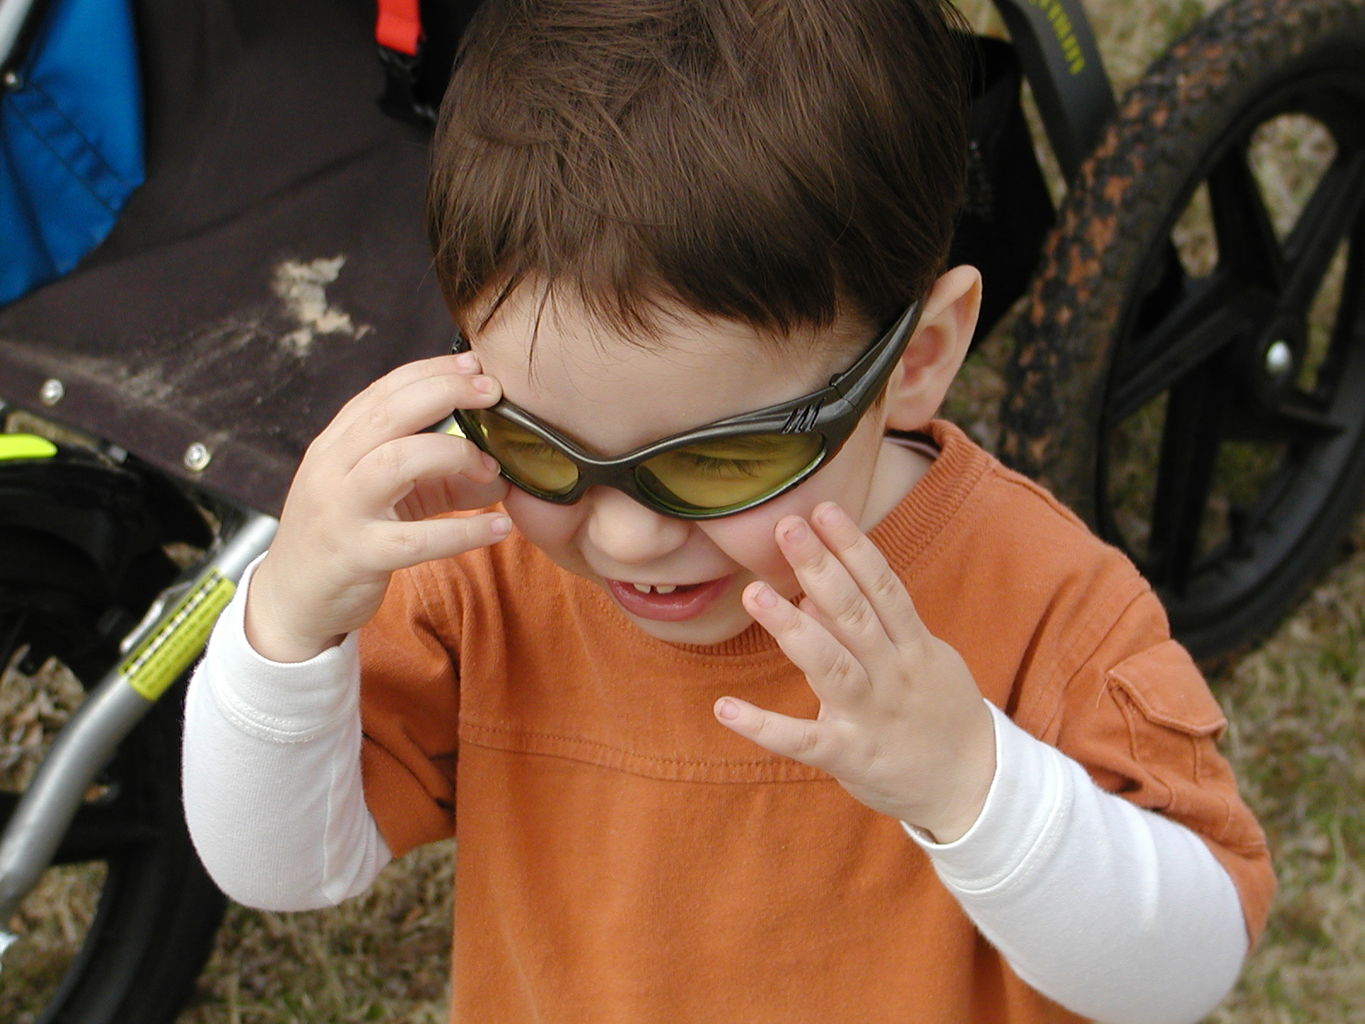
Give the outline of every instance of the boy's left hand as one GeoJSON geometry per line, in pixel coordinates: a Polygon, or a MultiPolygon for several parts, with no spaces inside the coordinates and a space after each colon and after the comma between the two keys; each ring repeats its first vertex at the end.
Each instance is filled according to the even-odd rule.
{"type": "Polygon", "coordinates": [[[745,607],[803,672],[822,706],[815,721],[784,716],[731,697],[722,697],[714,706],[718,721],[766,749],[829,773],[854,797],[872,809],[926,830],[941,844],[964,836],[980,813],[995,772],[993,721],[967,666],[957,651],[927,630],[905,588],[872,542],[840,508],[829,502],[816,507],[809,522],[791,515],[776,525],[776,540],[806,594],[797,607],[763,582],[749,584],[744,593],[745,607]]]}

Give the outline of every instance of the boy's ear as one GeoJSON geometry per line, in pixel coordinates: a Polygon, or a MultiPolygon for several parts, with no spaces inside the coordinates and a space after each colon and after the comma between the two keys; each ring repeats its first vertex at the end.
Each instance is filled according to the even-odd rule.
{"type": "Polygon", "coordinates": [[[976,327],[981,301],[981,274],[975,267],[963,265],[953,268],[939,277],[923,301],[924,306],[916,331],[888,385],[885,402],[887,427],[907,431],[923,428],[937,412],[968,351],[976,327]]]}

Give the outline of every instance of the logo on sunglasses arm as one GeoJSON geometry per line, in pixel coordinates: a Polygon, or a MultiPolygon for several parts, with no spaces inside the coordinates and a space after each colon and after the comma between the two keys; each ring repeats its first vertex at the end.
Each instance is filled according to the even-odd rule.
{"type": "Polygon", "coordinates": [[[804,406],[790,412],[780,431],[783,434],[802,433],[809,431],[814,426],[824,402],[819,402],[804,406]]]}

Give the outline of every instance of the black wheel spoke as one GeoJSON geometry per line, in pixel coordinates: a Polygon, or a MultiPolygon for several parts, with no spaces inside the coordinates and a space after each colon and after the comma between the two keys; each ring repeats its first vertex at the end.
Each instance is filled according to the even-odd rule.
{"type": "Polygon", "coordinates": [[[111,860],[132,849],[148,845],[158,837],[160,831],[150,825],[132,822],[115,822],[93,827],[85,827],[75,824],[64,838],[53,858],[53,864],[64,864],[111,860]]]}
{"type": "Polygon", "coordinates": [[[1320,371],[1320,378],[1325,382],[1336,380],[1351,354],[1365,343],[1365,216],[1358,216],[1351,239],[1346,269],[1343,278],[1339,303],[1327,354],[1320,371]]]}
{"type": "Polygon", "coordinates": [[[1259,185],[1249,163],[1245,149],[1239,146],[1229,151],[1212,170],[1207,183],[1217,242],[1219,265],[1232,271],[1238,279],[1271,290],[1278,290],[1284,281],[1285,261],[1259,185]]]}
{"type": "Polygon", "coordinates": [[[1144,336],[1134,341],[1120,357],[1113,371],[1113,391],[1110,406],[1111,423],[1117,424],[1128,418],[1209,360],[1250,324],[1250,312],[1237,297],[1237,291],[1225,275],[1218,273],[1194,283],[1185,296],[1144,336]]]}
{"type": "Polygon", "coordinates": [[[1225,401],[1218,367],[1211,362],[1185,378],[1171,389],[1163,433],[1147,560],[1144,569],[1155,584],[1183,592],[1191,579],[1198,554],[1198,542],[1211,489],[1221,439],[1222,413],[1225,401]]]}
{"type": "MultiPolygon", "coordinates": [[[[1282,309],[1302,311],[1310,306],[1342,241],[1349,237],[1365,204],[1365,148],[1340,153],[1325,173],[1301,213],[1284,246],[1289,268],[1281,305],[1282,309]]],[[[1343,301],[1359,301],[1358,294],[1343,293],[1343,301]]]]}
{"type": "MultiPolygon", "coordinates": [[[[111,860],[133,848],[155,842],[161,831],[154,825],[130,815],[128,809],[115,802],[108,805],[93,803],[84,805],[79,811],[53,857],[53,863],[57,865],[111,860]]],[[[18,802],[19,795],[12,792],[0,793],[0,822],[7,822],[18,802]]]]}
{"type": "Polygon", "coordinates": [[[1284,397],[1278,407],[1262,417],[1255,440],[1282,441],[1295,445],[1314,445],[1329,441],[1339,435],[1346,429],[1346,425],[1331,417],[1308,395],[1295,390],[1284,397]]]}

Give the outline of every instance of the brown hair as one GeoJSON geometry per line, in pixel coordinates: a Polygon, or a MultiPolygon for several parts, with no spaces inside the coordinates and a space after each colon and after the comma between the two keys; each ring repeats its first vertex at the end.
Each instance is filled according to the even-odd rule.
{"type": "Polygon", "coordinates": [[[883,322],[928,290],[944,264],[963,188],[966,148],[963,31],[952,6],[941,0],[487,0],[466,33],[437,128],[428,196],[429,227],[437,272],[451,309],[463,316],[479,305],[486,322],[516,286],[535,280],[549,291],[568,287],[592,314],[622,334],[649,332],[660,302],[675,301],[704,315],[742,320],[767,333],[787,334],[801,326],[828,326],[843,312],[883,322]]]}

